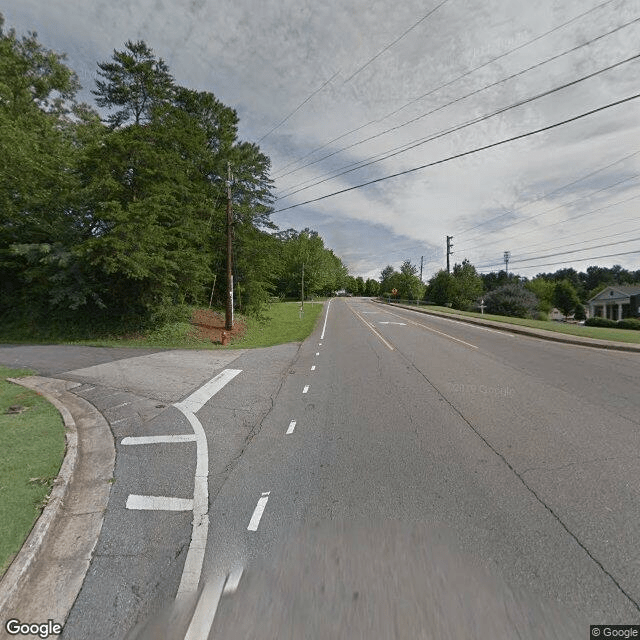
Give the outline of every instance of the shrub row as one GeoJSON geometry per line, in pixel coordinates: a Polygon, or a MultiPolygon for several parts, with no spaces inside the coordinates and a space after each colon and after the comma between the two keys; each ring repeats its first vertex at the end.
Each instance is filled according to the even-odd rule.
{"type": "Polygon", "coordinates": [[[634,319],[630,318],[617,321],[599,317],[594,317],[586,320],[585,325],[589,326],[613,328],[620,328],[625,329],[640,330],[640,319],[634,319]]]}

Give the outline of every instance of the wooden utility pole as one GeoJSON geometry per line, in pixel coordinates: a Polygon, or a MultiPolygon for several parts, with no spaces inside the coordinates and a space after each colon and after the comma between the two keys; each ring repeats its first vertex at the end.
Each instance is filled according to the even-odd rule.
{"type": "Polygon", "coordinates": [[[233,313],[233,285],[232,262],[233,230],[233,222],[231,206],[231,175],[230,164],[228,161],[227,197],[227,294],[226,303],[225,326],[226,330],[232,330],[234,322],[233,313]]]}
{"type": "Polygon", "coordinates": [[[424,256],[421,256],[420,271],[420,279],[422,283],[423,273],[423,260],[424,256]]]}

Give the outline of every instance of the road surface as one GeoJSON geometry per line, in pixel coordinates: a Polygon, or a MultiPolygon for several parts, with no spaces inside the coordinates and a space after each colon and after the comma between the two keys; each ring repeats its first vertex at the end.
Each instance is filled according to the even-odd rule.
{"type": "MultiPolygon", "coordinates": [[[[311,337],[303,343],[249,352],[147,353],[65,369],[62,362],[54,374],[84,383],[76,390],[106,414],[116,438],[115,482],[101,535],[87,579],[65,626],[62,638],[182,637],[197,638],[372,638],[589,637],[589,624],[640,623],[640,365],[637,355],[547,342],[381,305],[362,299],[334,299],[311,337]],[[196,416],[207,444],[206,503],[198,521],[197,490],[202,447],[190,415],[196,416]]],[[[2,348],[0,362],[27,365],[27,352],[2,348]]]]}

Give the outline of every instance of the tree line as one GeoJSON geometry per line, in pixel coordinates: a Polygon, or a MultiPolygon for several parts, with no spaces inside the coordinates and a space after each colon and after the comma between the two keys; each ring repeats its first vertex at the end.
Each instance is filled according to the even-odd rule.
{"type": "Polygon", "coordinates": [[[299,296],[302,268],[305,264],[305,291],[310,295],[327,294],[344,287],[349,276],[345,266],[312,229],[279,231],[270,218],[273,200],[269,158],[253,143],[239,140],[237,111],[219,101],[213,93],[179,86],[163,60],[143,41],[128,42],[107,61],[98,63],[94,95],[99,111],[76,98],[81,87],[76,74],[65,62],[65,56],[41,46],[35,32],[19,37],[13,29],[6,30],[0,15],[0,319],[4,322],[76,324],[94,328],[137,328],[167,320],[186,305],[201,305],[225,300],[227,173],[230,166],[234,237],[233,269],[239,310],[257,314],[271,296],[299,296]]]}
{"type": "Polygon", "coordinates": [[[618,265],[611,267],[589,266],[584,273],[571,268],[563,268],[551,273],[541,273],[530,279],[503,270],[496,273],[480,274],[468,260],[454,265],[452,271],[440,270],[425,284],[419,279],[417,267],[407,259],[397,272],[390,264],[383,269],[380,276],[379,291],[385,297],[415,301],[420,300],[467,311],[478,311],[482,300],[488,313],[526,318],[547,319],[549,312],[555,307],[565,315],[574,315],[578,320],[585,317],[584,304],[606,287],[612,285],[640,285],[640,270],[630,271],[618,265]]]}

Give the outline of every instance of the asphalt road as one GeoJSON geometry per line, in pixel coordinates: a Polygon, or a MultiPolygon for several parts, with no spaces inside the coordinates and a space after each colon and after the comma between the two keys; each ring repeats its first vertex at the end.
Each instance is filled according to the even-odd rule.
{"type": "MultiPolygon", "coordinates": [[[[250,638],[589,638],[589,624],[640,623],[640,363],[637,355],[546,342],[355,299],[335,299],[312,336],[305,343],[249,352],[151,353],[108,362],[102,354],[93,368],[88,360],[78,369],[57,368],[58,375],[85,383],[77,390],[107,416],[117,439],[116,480],[91,569],[64,631],[62,638],[124,638],[138,622],[139,637],[250,638]],[[193,517],[190,511],[127,509],[129,495],[192,497],[197,450],[195,442],[125,446],[123,437],[192,434],[191,424],[174,405],[221,371],[241,371],[196,412],[209,444],[208,527],[199,591],[192,594],[184,619],[174,603],[189,551],[193,517]]],[[[8,363],[6,349],[0,349],[0,362],[8,363]]]]}

